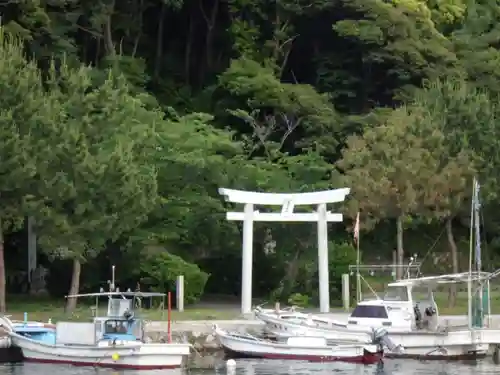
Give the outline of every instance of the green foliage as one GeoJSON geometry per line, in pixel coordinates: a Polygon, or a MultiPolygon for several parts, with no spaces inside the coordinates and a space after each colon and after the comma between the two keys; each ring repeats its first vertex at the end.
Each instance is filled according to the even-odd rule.
{"type": "Polygon", "coordinates": [[[341,305],[342,285],[342,274],[349,274],[349,266],[356,264],[356,256],[357,258],[356,250],[350,243],[344,242],[330,242],[329,251],[329,276],[331,297],[339,307],[341,305]]]}
{"type": "Polygon", "coordinates": [[[308,307],[310,302],[310,300],[309,296],[298,293],[291,294],[287,301],[289,305],[293,306],[302,307],[308,307]]]}
{"type": "MultiPolygon", "coordinates": [[[[397,247],[403,252],[403,230],[413,236],[438,231],[442,221],[453,222],[459,245],[466,234],[470,180],[477,174],[483,186],[486,237],[497,252],[500,223],[496,185],[500,179],[498,87],[500,79],[498,41],[498,0],[344,0],[335,2],[324,0],[213,0],[200,4],[179,0],[128,0],[124,1],[54,0],[0,3],[2,18],[0,81],[0,229],[8,252],[7,268],[13,273],[23,257],[13,244],[25,242],[17,232],[27,215],[35,218],[40,250],[50,256],[73,260],[75,282],[81,265],[85,285],[96,285],[107,276],[110,261],[132,278],[146,248],[169,249],[161,271],[155,271],[155,286],[169,287],[180,264],[195,275],[198,264],[211,275],[207,287],[212,293],[239,293],[241,225],[226,220],[226,212],[241,209],[225,202],[217,193],[220,187],[272,192],[306,192],[347,186],[353,190],[348,203],[328,209],[345,211],[350,219],[361,209],[363,234],[370,239],[362,245],[377,249],[376,262],[392,262],[392,228],[397,221],[397,247]]],[[[317,240],[311,224],[256,223],[254,241],[255,273],[268,275],[255,281],[255,293],[285,302],[295,294],[317,300],[317,240]]],[[[351,221],[330,228],[337,241],[330,246],[330,276],[333,300],[340,295],[340,276],[355,259],[355,250],[346,244],[351,221]]],[[[199,298],[207,278],[194,277],[193,300],[199,298]]],[[[296,207],[309,212],[315,207],[296,207]]],[[[449,251],[443,244],[436,251],[449,251]]]]}
{"type": "MultiPolygon", "coordinates": [[[[419,107],[421,111],[425,111],[425,120],[437,126],[446,137],[446,145],[448,156],[458,157],[468,153],[468,157],[478,173],[483,186],[483,199],[494,200],[496,196],[497,188],[491,185],[496,180],[488,178],[497,174],[496,166],[500,160],[496,139],[500,136],[498,128],[498,122],[500,113],[497,105],[485,90],[477,88],[472,84],[461,79],[442,79],[429,82],[420,90],[416,94],[410,103],[413,107],[419,107]]],[[[450,185],[463,189],[463,183],[456,182],[450,185]]],[[[447,153],[442,153],[443,157],[447,153]]],[[[467,176],[470,181],[471,176],[467,176]]]]}
{"type": "MultiPolygon", "coordinates": [[[[13,225],[17,227],[26,211],[26,204],[32,205],[38,203],[38,189],[44,186],[32,184],[32,180],[43,166],[44,160],[51,161],[51,144],[38,137],[40,130],[51,131],[53,127],[58,127],[52,120],[57,114],[53,112],[52,102],[44,93],[43,85],[40,74],[35,63],[26,63],[21,42],[17,39],[6,36],[4,32],[0,29],[0,50],[5,57],[0,64],[0,94],[3,98],[0,110],[1,123],[0,172],[1,177],[0,192],[2,203],[0,210],[0,231],[7,229],[13,225]]],[[[0,236],[1,243],[4,237],[0,236]]]]}
{"type": "MultiPolygon", "coordinates": [[[[296,275],[292,285],[286,285],[282,282],[280,287],[273,291],[271,300],[276,301],[280,300],[290,302],[292,298],[298,306],[307,301],[302,296],[308,296],[307,305],[311,302],[317,303],[319,297],[317,251],[308,251],[298,258],[296,275]]],[[[349,274],[349,265],[355,264],[356,260],[356,250],[348,242],[329,242],[329,279],[331,295],[330,297],[335,305],[341,305],[340,301],[342,289],[341,280],[342,274],[349,274]]]]}
{"type": "Polygon", "coordinates": [[[164,293],[169,290],[174,291],[177,277],[183,274],[184,278],[184,296],[186,303],[192,303],[197,302],[203,293],[207,281],[210,275],[202,271],[199,267],[194,264],[187,262],[180,257],[165,251],[163,251],[145,256],[141,261],[140,266],[141,274],[144,275],[141,282],[151,287],[156,291],[164,293]]]}
{"type": "Polygon", "coordinates": [[[0,95],[3,99],[0,108],[0,174],[1,178],[0,187],[1,206],[0,211],[0,261],[2,272],[0,276],[0,311],[5,312],[4,232],[19,228],[23,221],[24,216],[34,210],[43,208],[46,200],[45,192],[51,189],[64,192],[61,176],[45,174],[55,160],[54,156],[55,146],[64,147],[65,144],[58,145],[49,138],[51,134],[60,132],[62,127],[58,122],[57,103],[51,95],[45,93],[41,74],[35,63],[26,61],[24,57],[23,45],[19,39],[7,36],[0,28],[0,51],[5,58],[0,62],[0,95]],[[41,174],[45,179],[38,179],[41,174]]]}
{"type": "MultiPolygon", "coordinates": [[[[47,84],[51,94],[59,101],[58,118],[61,125],[72,130],[70,134],[62,133],[59,145],[67,146],[55,152],[56,159],[46,174],[57,176],[61,168],[66,171],[64,181],[69,186],[65,195],[60,191],[46,191],[52,209],[50,215],[40,218],[40,225],[44,230],[42,240],[50,254],[84,261],[103,248],[107,241],[115,241],[125,232],[130,231],[143,221],[156,202],[156,166],[150,163],[156,149],[155,129],[161,120],[160,112],[145,109],[139,96],[133,96],[128,90],[127,84],[122,77],[114,77],[110,72],[103,84],[93,84],[89,68],[73,69],[63,65],[58,71],[52,70],[47,84]]],[[[47,175],[40,175],[40,179],[47,179],[47,175]]]]}
{"type": "Polygon", "coordinates": [[[461,147],[452,153],[442,129],[443,122],[438,122],[436,118],[444,112],[429,112],[427,107],[413,107],[396,109],[385,124],[365,131],[362,137],[356,136],[350,138],[344,155],[339,165],[345,172],[345,183],[349,186],[353,186],[353,199],[351,203],[351,215],[358,211],[362,211],[365,218],[370,218],[376,221],[386,217],[393,218],[423,214],[423,210],[426,205],[431,205],[435,208],[440,205],[453,204],[449,202],[455,192],[463,193],[467,179],[471,175],[472,161],[469,154],[461,147]]]}

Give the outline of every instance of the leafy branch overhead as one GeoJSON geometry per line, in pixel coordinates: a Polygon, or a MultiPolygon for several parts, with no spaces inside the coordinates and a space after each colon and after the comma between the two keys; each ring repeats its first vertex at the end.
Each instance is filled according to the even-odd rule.
{"type": "Polygon", "coordinates": [[[271,160],[276,157],[276,152],[289,152],[293,149],[305,149],[312,147],[324,152],[332,152],[338,144],[338,140],[332,139],[331,134],[339,129],[339,117],[329,101],[328,96],[318,93],[311,85],[304,85],[283,83],[278,80],[271,69],[262,66],[257,62],[244,59],[233,61],[230,67],[219,78],[219,89],[231,95],[231,102],[222,104],[227,106],[227,113],[242,120],[249,128],[243,129],[242,133],[247,135],[246,140],[249,155],[251,156],[261,148],[271,160]],[[232,110],[233,105],[238,108],[232,110]]]}

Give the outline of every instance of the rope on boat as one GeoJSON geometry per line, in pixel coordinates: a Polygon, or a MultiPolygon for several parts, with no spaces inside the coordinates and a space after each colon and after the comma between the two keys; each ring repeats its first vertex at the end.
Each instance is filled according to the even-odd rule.
{"type": "Polygon", "coordinates": [[[447,354],[447,350],[443,347],[441,346],[439,346],[426,353],[425,356],[432,354],[436,352],[440,352],[440,353],[445,355],[447,354]]]}
{"type": "Polygon", "coordinates": [[[12,322],[9,318],[9,316],[0,316],[0,327],[1,327],[8,333],[10,333],[14,331],[13,323],[12,322]]]}

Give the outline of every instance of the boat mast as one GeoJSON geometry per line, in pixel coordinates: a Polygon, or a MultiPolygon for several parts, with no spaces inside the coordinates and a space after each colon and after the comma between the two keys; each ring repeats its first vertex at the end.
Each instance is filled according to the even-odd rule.
{"type": "MultiPolygon", "coordinates": [[[[481,248],[480,225],[480,210],[481,206],[479,198],[480,187],[479,182],[475,179],[476,187],[476,191],[474,212],[475,224],[475,264],[476,270],[478,274],[480,273],[482,268],[481,255],[481,248]]],[[[482,310],[483,306],[482,303],[483,287],[479,292],[479,307],[482,316],[482,310]]],[[[478,284],[482,286],[481,280],[478,284]]]]}
{"type": "Polygon", "coordinates": [[[476,192],[476,180],[474,177],[473,182],[473,186],[471,208],[470,229],[469,252],[469,272],[467,285],[468,289],[468,323],[469,329],[472,328],[472,323],[473,325],[472,318],[472,270],[473,248],[474,224],[474,212],[476,192]]]}
{"type": "Polygon", "coordinates": [[[475,261],[476,271],[480,272],[482,267],[481,262],[481,256],[480,233],[480,228],[479,213],[480,209],[479,194],[480,188],[479,184],[477,180],[475,180],[475,197],[474,201],[475,203],[474,209],[475,231],[475,246],[476,244],[475,253],[475,261]]]}
{"type": "Polygon", "coordinates": [[[354,239],[356,243],[357,248],[356,265],[356,297],[358,304],[362,299],[361,283],[360,266],[360,240],[359,236],[360,226],[360,212],[358,211],[356,218],[354,229],[354,239]]]}
{"type": "Polygon", "coordinates": [[[470,249],[469,260],[469,272],[468,289],[469,299],[468,303],[469,311],[469,328],[472,328],[473,326],[482,325],[483,315],[483,289],[481,281],[479,280],[477,287],[473,281],[472,275],[473,271],[478,276],[482,269],[481,254],[480,218],[479,212],[481,207],[479,198],[480,186],[476,178],[473,179],[473,195],[471,211],[470,249]],[[474,288],[474,294],[472,291],[474,288]]]}

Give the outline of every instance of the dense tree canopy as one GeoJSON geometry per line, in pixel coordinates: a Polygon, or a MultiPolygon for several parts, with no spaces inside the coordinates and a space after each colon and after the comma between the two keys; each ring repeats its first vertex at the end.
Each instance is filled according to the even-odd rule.
{"type": "MultiPolygon", "coordinates": [[[[96,287],[106,278],[110,264],[117,264],[123,282],[134,286],[138,280],[152,289],[173,289],[176,274],[185,273],[191,302],[205,292],[239,294],[241,263],[241,227],[224,219],[229,206],[218,194],[219,187],[279,192],[300,192],[349,186],[353,190],[348,202],[335,208],[346,213],[347,222],[330,226],[330,268],[335,282],[355,258],[350,232],[356,212],[361,211],[364,253],[381,262],[392,262],[392,253],[397,248],[399,264],[416,251],[410,238],[432,227],[446,227],[448,241],[432,251],[452,254],[452,268],[457,272],[463,252],[457,239],[466,236],[472,177],[477,175],[481,182],[492,267],[500,250],[498,202],[500,117],[499,1],[359,0],[206,0],[41,0],[1,2],[0,76],[0,310],[5,310],[5,276],[23,270],[24,245],[18,245],[25,217],[34,218],[43,260],[58,280],[48,286],[56,295],[96,287]]],[[[268,277],[255,279],[255,294],[286,301],[301,292],[316,299],[316,233],[311,224],[259,224],[255,224],[255,271],[268,277]]]]}

